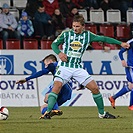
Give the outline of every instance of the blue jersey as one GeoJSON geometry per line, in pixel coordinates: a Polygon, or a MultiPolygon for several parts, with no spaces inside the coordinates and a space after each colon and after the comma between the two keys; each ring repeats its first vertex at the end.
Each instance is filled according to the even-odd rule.
{"type": "Polygon", "coordinates": [[[50,63],[47,68],[42,69],[44,70],[39,71],[36,73],[26,78],[26,82],[27,81],[31,79],[36,78],[49,73],[49,72],[53,73],[51,74],[54,75],[56,71],[56,69],[58,62],[53,62],[55,63],[50,63]]]}
{"type": "MultiPolygon", "coordinates": [[[[57,102],[59,106],[60,106],[68,100],[72,99],[71,98],[72,90],[72,80],[70,80],[70,81],[62,86],[61,90],[58,95],[57,102]]],[[[53,87],[53,84],[49,86],[49,89],[46,93],[46,94],[51,92],[53,87]]]]}
{"type": "MultiPolygon", "coordinates": [[[[57,102],[59,106],[61,105],[68,100],[70,100],[72,91],[72,81],[69,82],[64,85],[63,86],[59,94],[58,93],[58,97],[57,102]]],[[[49,63],[48,67],[43,69],[44,70],[39,71],[36,73],[26,78],[26,82],[27,81],[31,79],[36,78],[49,73],[50,72],[51,72],[53,76],[54,76],[54,75],[56,71],[56,69],[58,62],[55,62],[50,64],[49,63]]],[[[49,91],[46,93],[50,93],[52,91],[53,85],[53,83],[50,87],[49,85],[49,91]]]]}
{"type": "Polygon", "coordinates": [[[133,46],[133,39],[130,40],[126,43],[129,43],[130,44],[130,48],[129,49],[121,48],[120,53],[119,51],[119,56],[121,60],[124,60],[123,54],[126,50],[127,52],[127,65],[133,67],[133,47],[131,47],[132,44],[133,46]]]}
{"type": "Polygon", "coordinates": [[[130,48],[129,49],[121,48],[119,52],[119,56],[121,60],[124,60],[123,53],[127,51],[127,63],[128,67],[125,68],[126,76],[128,81],[132,83],[133,83],[133,46],[132,48],[133,44],[133,39],[129,40],[127,43],[131,44],[130,45],[130,48]]]}

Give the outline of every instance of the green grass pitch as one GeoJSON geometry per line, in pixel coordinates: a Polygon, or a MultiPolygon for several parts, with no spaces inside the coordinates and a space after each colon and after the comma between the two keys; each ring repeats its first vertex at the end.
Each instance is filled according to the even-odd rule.
{"type": "Polygon", "coordinates": [[[62,112],[63,110],[63,115],[61,116],[55,116],[50,120],[45,120],[43,119],[39,120],[40,114],[39,107],[8,107],[9,111],[10,111],[10,115],[8,119],[4,121],[0,121],[0,133],[133,133],[133,111],[129,111],[127,107],[121,107],[119,106],[115,109],[114,109],[110,107],[105,107],[105,110],[109,111],[111,113],[117,115],[115,116],[120,116],[116,119],[99,119],[97,113],[97,108],[95,107],[61,107],[62,112]]]}

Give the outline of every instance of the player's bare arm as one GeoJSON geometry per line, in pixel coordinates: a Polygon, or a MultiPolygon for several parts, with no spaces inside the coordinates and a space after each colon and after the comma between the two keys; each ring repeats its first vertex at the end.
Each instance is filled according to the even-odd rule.
{"type": "Polygon", "coordinates": [[[58,55],[60,59],[64,62],[67,62],[67,55],[61,52],[58,54],[58,55]]]}
{"type": "Polygon", "coordinates": [[[18,81],[17,80],[16,84],[22,84],[26,82],[26,79],[22,79],[18,81]]]}
{"type": "Polygon", "coordinates": [[[130,46],[128,43],[122,42],[121,45],[123,48],[127,48],[127,50],[130,46]]]}

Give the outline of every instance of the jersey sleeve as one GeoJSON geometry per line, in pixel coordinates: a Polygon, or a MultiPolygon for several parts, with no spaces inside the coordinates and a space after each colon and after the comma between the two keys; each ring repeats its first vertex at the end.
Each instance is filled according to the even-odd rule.
{"type": "Polygon", "coordinates": [[[118,54],[120,59],[120,60],[124,60],[123,53],[128,49],[122,48],[121,48],[118,54]]]}
{"type": "Polygon", "coordinates": [[[54,75],[56,70],[56,67],[57,65],[53,63],[50,63],[47,68],[49,71],[50,72],[54,75]]]}
{"type": "Polygon", "coordinates": [[[98,41],[109,43],[110,44],[114,44],[121,45],[122,42],[112,38],[104,36],[100,36],[92,33],[90,31],[90,42],[100,42],[98,41]]]}
{"type": "Polygon", "coordinates": [[[37,73],[34,74],[26,78],[26,81],[28,81],[28,80],[36,78],[41,76],[45,74],[48,74],[49,72],[49,70],[45,68],[45,69],[42,70],[37,72],[37,73]]]}
{"type": "Polygon", "coordinates": [[[59,54],[61,52],[58,46],[64,43],[64,32],[62,32],[53,42],[51,46],[53,50],[56,54],[59,54]]]}
{"type": "Polygon", "coordinates": [[[131,43],[130,44],[130,48],[133,48],[133,42],[131,43]]]}
{"type": "Polygon", "coordinates": [[[129,40],[126,42],[130,44],[130,48],[133,48],[133,38],[129,40]]]}

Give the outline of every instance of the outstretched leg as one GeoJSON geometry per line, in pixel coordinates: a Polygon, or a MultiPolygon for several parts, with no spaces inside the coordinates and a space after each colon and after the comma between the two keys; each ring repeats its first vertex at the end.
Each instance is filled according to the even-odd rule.
{"type": "Polygon", "coordinates": [[[93,98],[97,106],[99,114],[99,118],[113,119],[117,118],[113,115],[109,114],[109,113],[104,111],[104,106],[103,99],[101,93],[100,93],[97,85],[95,81],[93,80],[87,84],[86,87],[87,89],[88,87],[89,91],[90,89],[93,95],[93,98]]]}
{"type": "Polygon", "coordinates": [[[128,110],[133,110],[133,88],[130,94],[130,104],[128,108],[130,109],[128,110]]]}
{"type": "Polygon", "coordinates": [[[54,88],[53,86],[52,92],[49,93],[48,99],[48,103],[47,110],[44,114],[45,115],[43,115],[39,118],[44,118],[45,116],[46,119],[50,119],[51,117],[51,112],[54,106],[57,101],[58,95],[60,91],[62,86],[62,82],[58,81],[54,81],[54,88]]]}
{"type": "Polygon", "coordinates": [[[110,97],[109,96],[109,101],[110,101],[113,108],[115,109],[115,100],[119,97],[131,91],[133,87],[133,84],[129,82],[128,85],[128,86],[123,87],[121,90],[114,95],[110,97]]]}

